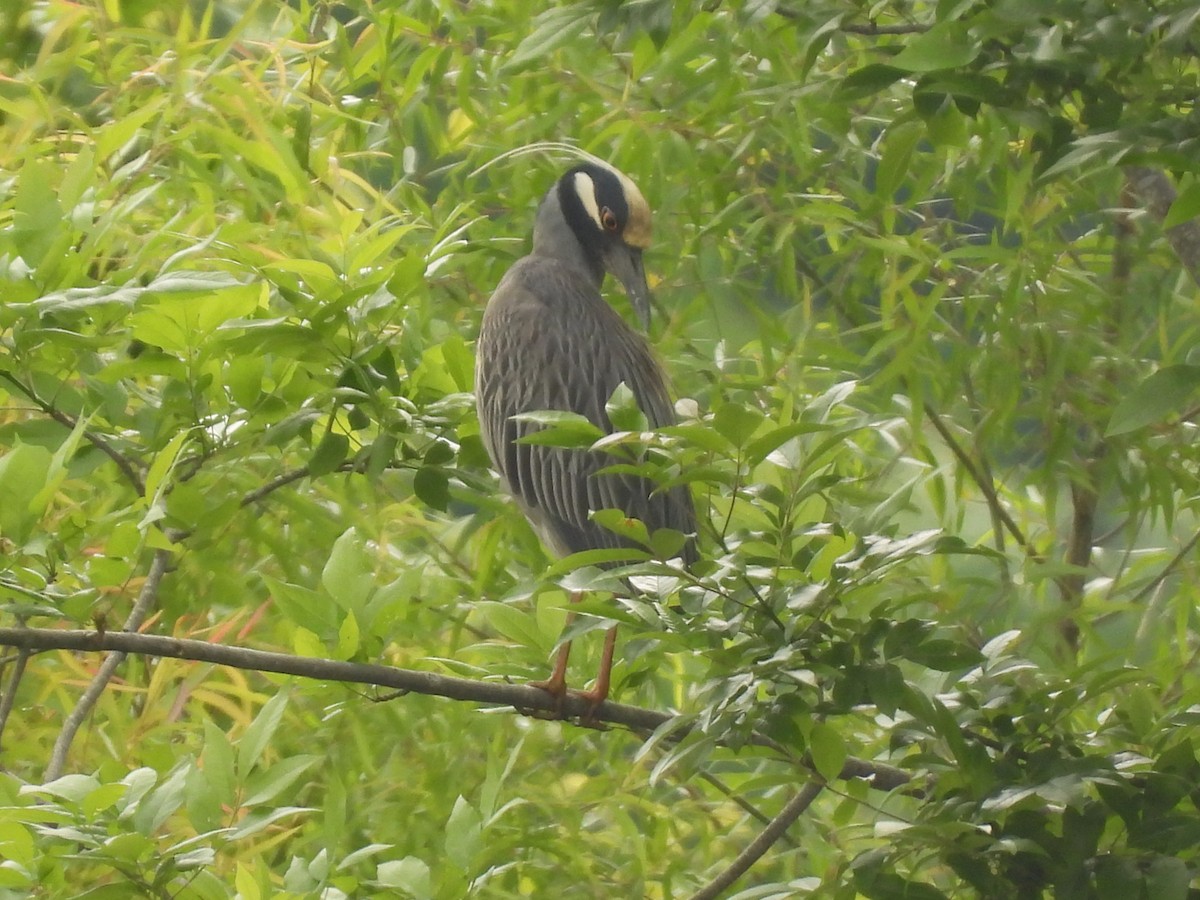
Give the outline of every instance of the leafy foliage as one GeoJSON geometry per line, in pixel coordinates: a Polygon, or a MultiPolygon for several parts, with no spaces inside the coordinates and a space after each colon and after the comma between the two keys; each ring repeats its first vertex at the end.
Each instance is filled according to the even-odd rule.
{"type": "MultiPolygon", "coordinates": [[[[0,586],[6,620],[101,629],[127,628],[512,681],[539,677],[562,634],[569,590],[593,590],[570,636],[621,622],[620,700],[680,713],[671,733],[593,732],[413,695],[378,704],[348,688],[162,660],[128,659],[98,701],[58,777],[45,769],[66,718],[102,661],[65,652],[7,661],[16,701],[3,733],[0,896],[340,897],[687,896],[713,878],[810,777],[830,786],[743,883],[739,897],[1190,897],[1200,890],[1196,561],[1195,287],[1170,235],[1197,214],[1195,2],[1061,2],[637,4],[174,2],[37,0],[0,11],[0,586]],[[571,155],[565,139],[629,171],[656,208],[657,345],[683,398],[680,424],[654,433],[614,396],[619,434],[598,439],[617,464],[697,493],[704,560],[689,573],[669,561],[683,537],[612,519],[647,548],[614,571],[586,553],[552,564],[489,472],[472,406],[472,344],[489,290],[525,248],[534,204],[571,155]],[[1140,214],[1119,164],[1159,167],[1180,186],[1163,224],[1140,214]],[[887,794],[843,773],[851,758],[903,768],[912,782],[887,794]]],[[[587,448],[600,436],[584,422],[548,413],[537,440],[587,448]]],[[[595,668],[599,642],[580,638],[571,677],[595,668]]]]}

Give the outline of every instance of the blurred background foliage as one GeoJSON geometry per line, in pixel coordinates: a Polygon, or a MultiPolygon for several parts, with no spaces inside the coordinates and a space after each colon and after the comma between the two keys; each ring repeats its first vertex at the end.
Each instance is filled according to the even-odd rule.
{"type": "MultiPolygon", "coordinates": [[[[413,696],[377,703],[361,690],[167,660],[126,659],[60,764],[52,747],[101,660],[67,652],[5,658],[0,895],[15,897],[686,897],[702,889],[813,774],[793,762],[804,756],[829,788],[738,886],[736,897],[1191,897],[1200,895],[1197,647],[1197,274],[1200,270],[1197,2],[1117,0],[487,2],[205,0],[10,0],[0,12],[0,578],[4,622],[143,631],[516,682],[542,676],[563,625],[566,589],[607,582],[574,562],[554,568],[487,468],[471,399],[474,336],[490,289],[527,246],[536,202],[580,147],[633,176],[656,210],[654,342],[688,406],[683,424],[649,440],[697,494],[706,559],[689,578],[647,561],[642,597],[589,602],[579,631],[622,621],[618,700],[680,713],[696,730],[677,745],[413,696]],[[837,776],[847,755],[906,768],[921,791],[882,792],[837,776]],[[787,754],[750,744],[753,732],[770,735],[787,754]]],[[[576,641],[575,680],[595,669],[599,639],[576,641]]]]}

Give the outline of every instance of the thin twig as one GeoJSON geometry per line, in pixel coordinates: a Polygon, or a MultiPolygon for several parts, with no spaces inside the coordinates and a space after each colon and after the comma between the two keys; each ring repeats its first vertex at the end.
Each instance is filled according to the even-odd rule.
{"type": "Polygon", "coordinates": [[[824,781],[814,780],[806,784],[761,833],[734,860],[731,864],[706,886],[692,896],[689,900],[714,900],[757,862],[783,834],[808,808],[824,788],[824,781]]]}
{"type": "Polygon", "coordinates": [[[1197,531],[1157,576],[1139,590],[1127,603],[1132,606],[1141,602],[1145,597],[1159,586],[1200,543],[1200,531],[1197,531]]]}
{"type": "MultiPolygon", "coordinates": [[[[15,699],[19,685],[24,673],[28,659],[31,654],[30,650],[22,648],[19,652],[15,661],[11,678],[5,688],[4,693],[0,700],[0,746],[2,746],[2,741],[7,722],[15,703],[15,699]]],[[[4,666],[0,666],[1,672],[4,666]]]]}
{"type": "MultiPolygon", "coordinates": [[[[70,747],[79,729],[98,701],[118,667],[127,655],[124,651],[115,650],[104,660],[88,687],[68,716],[56,740],[46,772],[46,781],[54,780],[62,775],[70,747]]],[[[141,626],[157,602],[159,587],[173,557],[172,551],[158,548],[154,555],[144,583],[135,604],[123,626],[126,633],[131,633],[141,626]]]]}
{"type": "Polygon", "coordinates": [[[983,494],[993,517],[1002,523],[1021,547],[1037,559],[1020,528],[1001,504],[993,482],[982,473],[946,426],[938,413],[931,404],[926,403],[924,407],[927,417],[954,455],[983,494]]]}
{"type": "MultiPolygon", "coordinates": [[[[201,641],[123,631],[62,630],[33,628],[0,628],[0,645],[35,650],[105,651],[207,662],[238,669],[291,675],[325,681],[371,685],[400,691],[510,707],[524,713],[559,714],[573,721],[617,724],[644,733],[652,732],[674,719],[673,714],[607,701],[594,708],[588,699],[570,694],[560,700],[538,687],[494,681],[480,681],[382,665],[337,661],[243,648],[201,641]]],[[[912,779],[908,772],[894,766],[850,757],[843,768],[843,778],[866,778],[874,789],[888,791],[908,786],[912,779]]],[[[778,750],[780,745],[763,735],[750,740],[751,744],[778,750]]],[[[689,732],[683,727],[674,733],[677,740],[689,732]]]]}
{"type": "MultiPolygon", "coordinates": [[[[308,465],[303,465],[283,473],[260,487],[243,495],[239,505],[243,507],[250,505],[264,498],[275,491],[311,475],[311,471],[308,465]]],[[[343,472],[361,472],[366,470],[367,465],[366,461],[358,460],[348,460],[341,463],[330,471],[343,472]]],[[[390,463],[386,468],[393,469],[406,468],[402,464],[390,463]]]]}
{"type": "Polygon", "coordinates": [[[264,498],[276,490],[307,477],[310,473],[309,467],[305,465],[284,473],[256,489],[244,495],[240,502],[240,506],[245,507],[264,498]]]}
{"type": "MultiPolygon", "coordinates": [[[[963,377],[963,390],[968,402],[968,413],[973,419],[973,449],[980,473],[987,484],[995,484],[995,479],[988,458],[982,446],[982,440],[984,431],[982,418],[976,412],[982,407],[978,400],[970,373],[968,370],[963,377]]],[[[989,514],[991,518],[996,550],[1003,555],[1006,549],[1005,530],[989,503],[989,514]]],[[[1011,579],[1005,556],[1005,564],[1001,566],[1001,575],[1006,585],[1011,579]]]]}
{"type": "MultiPolygon", "coordinates": [[[[103,437],[90,429],[84,429],[84,436],[90,443],[112,460],[139,495],[145,494],[145,486],[141,475],[132,461],[103,437]]],[[[22,393],[45,414],[68,429],[74,429],[78,423],[76,419],[44,400],[30,387],[25,385],[10,373],[0,371],[0,377],[22,393]]]]}

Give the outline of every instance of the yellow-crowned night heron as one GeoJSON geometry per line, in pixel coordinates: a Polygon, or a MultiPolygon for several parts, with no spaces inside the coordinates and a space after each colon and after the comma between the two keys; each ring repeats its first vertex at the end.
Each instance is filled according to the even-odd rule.
{"type": "MultiPolygon", "coordinates": [[[[540,426],[512,419],[515,414],[544,410],[562,410],[580,414],[608,433],[614,431],[605,406],[620,383],[626,384],[652,428],[672,424],[675,418],[664,374],[645,340],[603,300],[600,290],[606,271],[620,280],[644,326],[649,325],[650,297],[641,256],[651,239],[651,214],[644,197],[629,178],[607,165],[589,161],[569,169],[546,194],[537,211],[532,253],[516,262],[499,283],[486,308],[477,348],[476,389],[483,441],[504,482],[547,547],[558,556],[589,549],[626,547],[627,541],[590,519],[591,511],[614,508],[642,521],[650,531],[665,527],[694,536],[697,521],[691,496],[684,485],[661,491],[643,477],[600,472],[620,460],[606,453],[518,443],[518,439],[540,426]]],[[[597,704],[607,697],[616,633],[615,627],[608,631],[596,685],[583,695],[597,704]]],[[[536,684],[561,697],[565,692],[570,642],[561,647],[551,678],[536,684]]],[[[686,563],[694,560],[694,538],[689,538],[682,555],[686,563]]]]}

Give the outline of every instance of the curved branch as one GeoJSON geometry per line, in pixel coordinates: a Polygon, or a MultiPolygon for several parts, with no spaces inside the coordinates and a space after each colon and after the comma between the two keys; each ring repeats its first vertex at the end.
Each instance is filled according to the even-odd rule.
{"type": "Polygon", "coordinates": [[[705,887],[693,895],[689,900],[715,900],[767,852],[770,848],[813,802],[825,786],[823,781],[815,780],[806,784],[797,794],[757,837],[735,858],[733,862],[705,887]]]}
{"type": "MultiPolygon", "coordinates": [[[[438,696],[456,700],[509,706],[524,714],[571,718],[583,723],[611,723],[642,732],[652,732],[675,718],[668,713],[607,701],[594,708],[588,699],[568,694],[561,703],[544,690],[529,685],[474,680],[376,664],[353,663],[236,647],[202,641],[136,633],[24,628],[0,628],[0,646],[37,650],[107,651],[121,655],[131,653],[204,662],[241,669],[290,675],[319,680],[377,686],[399,691],[438,696]]],[[[847,760],[841,778],[864,778],[876,789],[887,791],[909,785],[912,777],[904,770],[886,764],[852,758],[847,760]]],[[[775,748],[777,744],[764,737],[753,742],[761,746],[775,748]]],[[[681,728],[675,735],[680,738],[687,731],[681,728]]]]}

